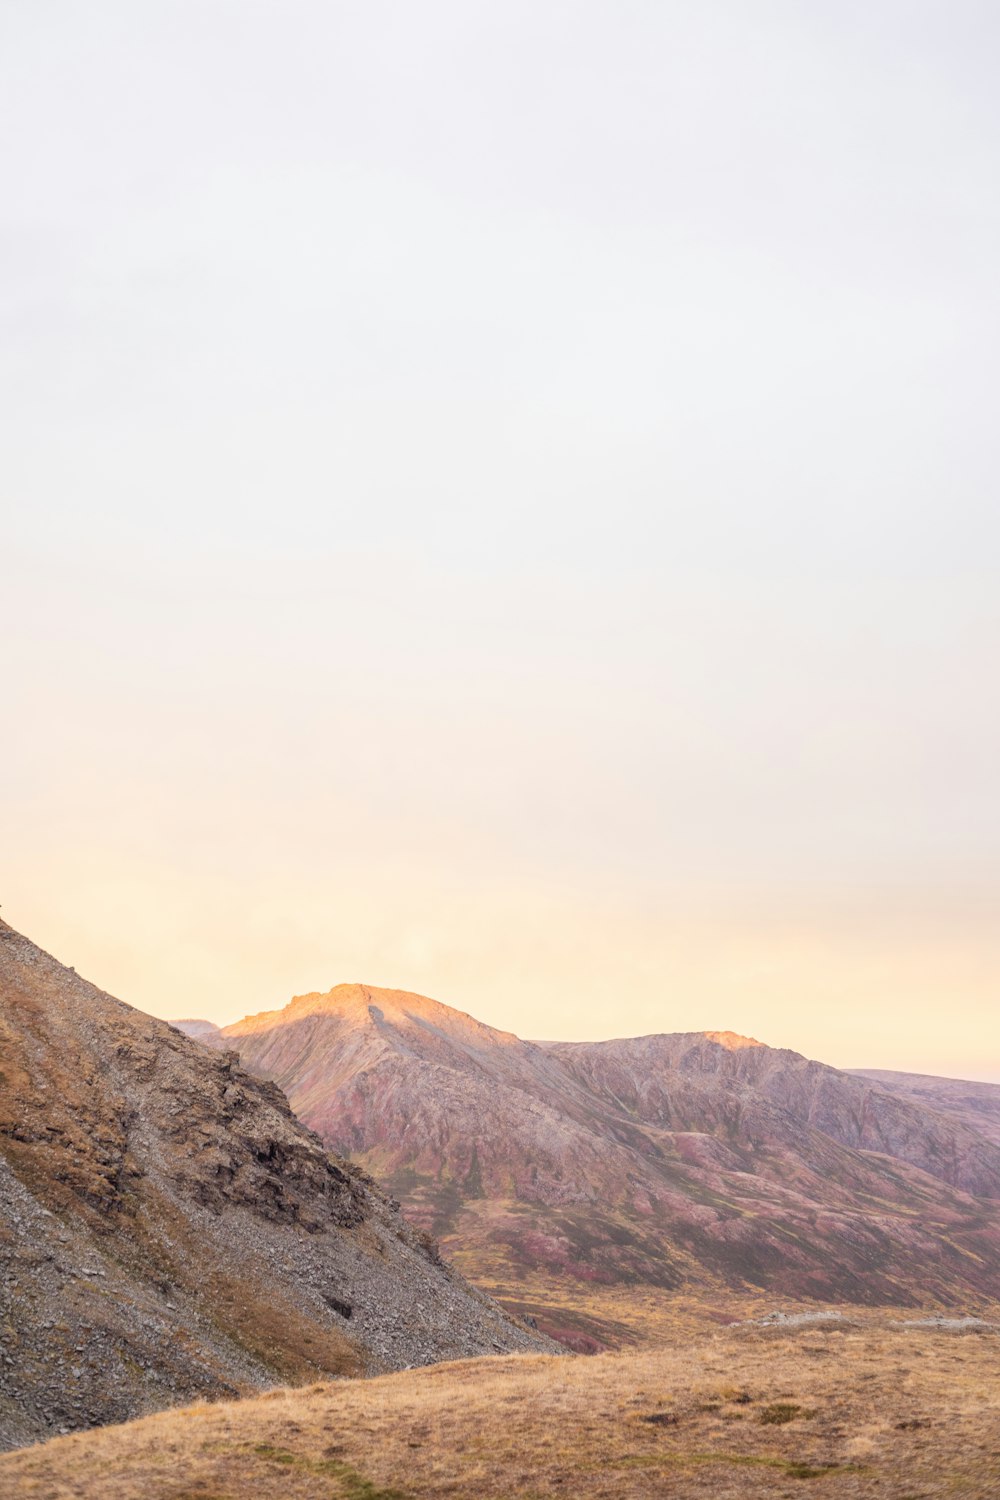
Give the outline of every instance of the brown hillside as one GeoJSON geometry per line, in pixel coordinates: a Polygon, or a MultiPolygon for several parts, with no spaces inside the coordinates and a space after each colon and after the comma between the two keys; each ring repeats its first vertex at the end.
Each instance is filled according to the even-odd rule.
{"type": "Polygon", "coordinates": [[[323,1375],[383,1370],[450,1357],[539,1346],[539,1340],[444,1266],[366,1175],[333,1156],[293,1117],[280,1090],[245,1073],[232,1053],[217,1054],[105,994],[0,922],[0,1445],[25,1443],[50,1433],[123,1418],[202,1395],[215,1398],[323,1375]]]}

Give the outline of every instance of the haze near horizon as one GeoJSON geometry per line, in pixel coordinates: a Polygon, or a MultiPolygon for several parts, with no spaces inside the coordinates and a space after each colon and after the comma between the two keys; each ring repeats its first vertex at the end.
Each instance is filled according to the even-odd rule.
{"type": "Polygon", "coordinates": [[[1000,712],[996,389],[1000,356],[1000,105],[995,91],[1000,15],[985,4],[546,5],[118,3],[9,5],[0,19],[0,115],[16,148],[0,166],[5,443],[2,917],[106,988],[155,1014],[229,1021],[346,980],[418,991],[523,1036],[586,1039],[661,1031],[731,1030],[841,1064],[999,1080],[1000,712]]]}

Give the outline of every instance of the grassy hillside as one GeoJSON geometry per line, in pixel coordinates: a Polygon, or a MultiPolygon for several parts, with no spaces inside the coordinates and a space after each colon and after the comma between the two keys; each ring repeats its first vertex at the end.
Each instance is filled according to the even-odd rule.
{"type": "Polygon", "coordinates": [[[233,1404],[197,1405],[118,1427],[68,1437],[0,1458],[0,1493],[13,1500],[275,1500],[419,1500],[423,1497],[535,1497],[670,1497],[681,1500],[820,1494],[827,1499],[929,1500],[931,1496],[989,1497],[1000,1493],[1000,1339],[996,1326],[959,1329],[910,1325],[898,1315],[864,1314],[841,1320],[814,1314],[805,1322],[731,1327],[672,1348],[583,1358],[522,1355],[460,1362],[368,1380],[325,1383],[233,1404]]]}

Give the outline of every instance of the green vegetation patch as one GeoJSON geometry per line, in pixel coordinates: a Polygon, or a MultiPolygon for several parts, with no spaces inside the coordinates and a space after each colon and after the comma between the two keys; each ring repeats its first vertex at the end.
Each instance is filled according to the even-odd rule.
{"type": "Polygon", "coordinates": [[[253,1451],[260,1457],[279,1464],[294,1465],[298,1462],[295,1456],[287,1450],[279,1449],[267,1444],[257,1444],[253,1451]]]}
{"type": "Polygon", "coordinates": [[[347,1464],[340,1460],[320,1460],[308,1466],[313,1472],[329,1474],[339,1479],[346,1500],[409,1500],[403,1491],[393,1488],[383,1488],[378,1486],[347,1464]]]}
{"type": "Polygon", "coordinates": [[[611,1459],[601,1466],[588,1464],[587,1468],[696,1468],[722,1464],[739,1467],[773,1468],[793,1478],[809,1479],[823,1477],[832,1473],[859,1472],[858,1465],[812,1465],[804,1462],[784,1459],[776,1456],[735,1454],[718,1452],[694,1452],[657,1455],[626,1455],[617,1459],[611,1459]]]}
{"type": "Polygon", "coordinates": [[[330,1476],[338,1480],[345,1500],[409,1500],[405,1493],[394,1488],[379,1487],[345,1462],[338,1459],[311,1459],[265,1443],[254,1445],[253,1453],[256,1457],[265,1461],[296,1468],[310,1473],[330,1476]]]}
{"type": "Polygon", "coordinates": [[[220,1491],[210,1491],[206,1489],[198,1488],[176,1492],[171,1494],[170,1500],[232,1500],[231,1495],[220,1491]]]}
{"type": "Polygon", "coordinates": [[[816,1415],[815,1410],[808,1410],[796,1404],[783,1402],[771,1404],[762,1408],[759,1414],[759,1421],[764,1425],[783,1425],[799,1418],[807,1419],[816,1415]]]}

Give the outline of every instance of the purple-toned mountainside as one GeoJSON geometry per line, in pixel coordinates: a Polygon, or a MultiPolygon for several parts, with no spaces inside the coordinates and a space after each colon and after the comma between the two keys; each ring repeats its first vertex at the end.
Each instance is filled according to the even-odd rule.
{"type": "Polygon", "coordinates": [[[1000,1085],[901,1072],[850,1069],[857,1078],[879,1085],[888,1091],[955,1118],[1000,1147],[1000,1085]]]}
{"type": "Polygon", "coordinates": [[[190,1018],[175,1020],[170,1023],[185,1035],[198,1040],[203,1040],[220,1030],[216,1024],[207,1020],[190,1018]]]}
{"type": "Polygon", "coordinates": [[[903,1097],[888,1085],[874,1087],[865,1079],[807,1059],[793,1051],[768,1047],[728,1033],[695,1033],[585,1044],[555,1044],[550,1049],[567,1067],[573,1077],[599,1097],[617,1103],[638,1119],[674,1131],[727,1131],[753,1144],[792,1120],[856,1150],[895,1157],[973,1195],[1000,1198],[1000,1152],[987,1133],[973,1127],[970,1118],[943,1109],[931,1096],[921,1099],[909,1090],[903,1097]]]}
{"type": "Polygon", "coordinates": [[[532,1044],[423,997],[347,984],[236,1024],[206,1038],[211,1046],[236,1047],[246,1068],[280,1084],[297,1112],[332,1148],[359,1161],[402,1200],[409,1216],[441,1238],[443,1247],[466,1272],[509,1286],[531,1271],[589,1283],[757,1287],[815,1299],[913,1305],[934,1300],[947,1304],[1000,1297],[1000,1148],[957,1114],[788,1052],[724,1033],[657,1036],[597,1044],[532,1044]]]}

